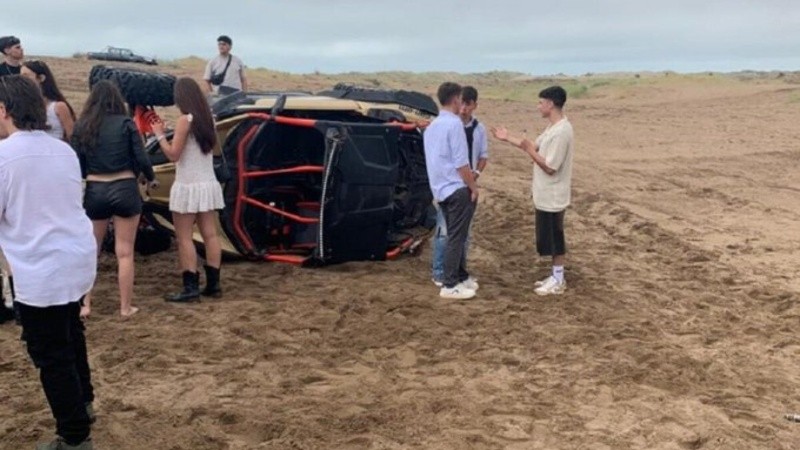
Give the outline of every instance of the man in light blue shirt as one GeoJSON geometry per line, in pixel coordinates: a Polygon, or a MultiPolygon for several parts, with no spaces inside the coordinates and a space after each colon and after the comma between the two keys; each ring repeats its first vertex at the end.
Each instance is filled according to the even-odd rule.
{"type": "MultiPolygon", "coordinates": [[[[488,143],[486,127],[474,117],[473,113],[477,108],[478,92],[473,86],[465,86],[462,91],[462,107],[460,114],[467,140],[469,152],[469,162],[475,179],[477,180],[487,165],[488,159],[488,143]]],[[[434,284],[441,287],[444,276],[444,252],[447,239],[447,229],[442,211],[437,204],[436,211],[436,226],[434,230],[432,265],[432,276],[434,284]]],[[[465,245],[465,259],[468,252],[471,239],[469,231],[465,245]]],[[[471,277],[471,281],[477,287],[477,281],[471,277]]]]}
{"type": "Polygon", "coordinates": [[[442,106],[439,115],[426,129],[423,137],[425,150],[427,171],[432,193],[443,213],[448,233],[444,256],[444,277],[440,294],[442,298],[467,299],[474,297],[478,286],[470,277],[466,269],[465,244],[478,196],[478,188],[469,162],[469,150],[463,122],[459,116],[462,106],[462,87],[456,83],[446,82],[439,87],[437,95],[442,106]]]}

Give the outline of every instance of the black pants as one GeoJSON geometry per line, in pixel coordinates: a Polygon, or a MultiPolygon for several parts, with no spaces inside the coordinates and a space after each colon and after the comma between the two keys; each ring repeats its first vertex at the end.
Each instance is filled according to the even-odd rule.
{"type": "Polygon", "coordinates": [[[438,203],[443,212],[447,229],[447,241],[444,256],[444,273],[443,286],[451,288],[467,279],[469,275],[466,269],[466,259],[465,244],[469,233],[470,225],[475,209],[475,204],[471,199],[471,192],[467,186],[456,191],[444,200],[438,203]]]}
{"type": "Polygon", "coordinates": [[[76,301],[65,305],[38,308],[16,302],[22,327],[22,338],[27,344],[27,350],[35,365],[40,370],[40,379],[47,399],[56,422],[56,433],[63,438],[71,445],[78,445],[90,435],[90,420],[87,414],[85,405],[94,399],[84,333],[85,328],[80,318],[80,302],[76,301]]]}

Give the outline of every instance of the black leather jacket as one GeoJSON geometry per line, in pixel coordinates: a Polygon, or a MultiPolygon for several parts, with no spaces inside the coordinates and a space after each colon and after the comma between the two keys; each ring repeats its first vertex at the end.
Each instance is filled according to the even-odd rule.
{"type": "Polygon", "coordinates": [[[105,118],[102,123],[94,147],[89,149],[80,144],[79,137],[83,131],[77,126],[72,137],[72,145],[78,155],[83,178],[91,174],[109,174],[131,169],[137,177],[143,172],[148,181],[153,181],[155,177],[151,163],[145,152],[142,139],[132,119],[124,115],[112,115],[105,118]]]}

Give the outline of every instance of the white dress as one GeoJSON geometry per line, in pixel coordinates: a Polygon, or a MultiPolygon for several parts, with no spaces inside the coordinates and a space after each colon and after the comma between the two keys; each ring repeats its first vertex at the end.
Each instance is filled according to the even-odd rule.
{"type": "MultiPolygon", "coordinates": [[[[196,213],[224,209],[224,200],[221,186],[214,174],[212,153],[204,154],[193,135],[189,133],[186,144],[176,165],[176,177],[170,191],[169,209],[174,212],[181,213],[196,213]]],[[[189,115],[190,123],[193,117],[189,115]]]]}

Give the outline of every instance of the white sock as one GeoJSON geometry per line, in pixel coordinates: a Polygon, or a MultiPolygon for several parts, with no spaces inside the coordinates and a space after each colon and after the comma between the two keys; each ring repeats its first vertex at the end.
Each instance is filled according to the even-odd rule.
{"type": "Polygon", "coordinates": [[[562,266],[553,266],[552,276],[560,283],[564,283],[564,267],[562,266]]]}

